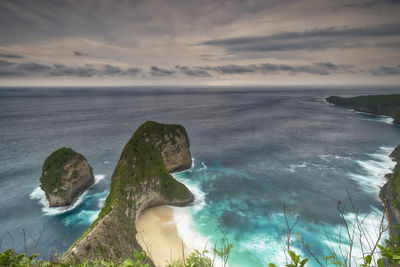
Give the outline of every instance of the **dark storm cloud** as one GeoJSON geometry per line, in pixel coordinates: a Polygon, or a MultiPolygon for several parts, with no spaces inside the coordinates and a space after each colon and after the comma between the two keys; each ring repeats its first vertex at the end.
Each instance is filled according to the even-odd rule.
{"type": "Polygon", "coordinates": [[[74,55],[80,57],[88,57],[89,55],[89,53],[82,52],[78,51],[74,51],[74,55]]]}
{"type": "Polygon", "coordinates": [[[52,67],[51,71],[49,73],[50,76],[63,76],[84,77],[91,77],[97,74],[97,70],[94,68],[89,66],[81,67],[73,67],[62,64],[54,64],[52,67]]]}
{"type": "Polygon", "coordinates": [[[398,66],[382,66],[378,68],[371,71],[372,74],[376,76],[380,76],[395,75],[400,75],[400,65],[396,65],[398,66]]]}
{"type": "Polygon", "coordinates": [[[42,72],[50,70],[52,68],[49,66],[44,64],[40,64],[35,62],[31,62],[27,63],[21,63],[17,64],[17,69],[25,72],[42,72]]]}
{"type": "Polygon", "coordinates": [[[214,71],[222,75],[227,74],[259,73],[263,74],[267,74],[284,72],[288,73],[292,75],[300,73],[304,73],[320,75],[328,75],[336,73],[352,72],[356,71],[354,66],[350,65],[338,65],[328,62],[321,62],[319,63],[314,63],[310,65],[302,65],[296,66],[285,64],[273,64],[269,63],[254,65],[256,64],[246,65],[233,65],[211,66],[203,67],[209,71],[214,71]]]}
{"type": "Polygon", "coordinates": [[[118,67],[107,64],[102,66],[98,67],[92,65],[86,64],[82,66],[71,66],[59,63],[50,65],[44,64],[40,64],[35,62],[21,63],[11,62],[3,60],[0,60],[0,75],[3,77],[37,77],[35,76],[48,77],[48,76],[55,77],[65,76],[74,77],[82,77],[105,76],[127,75],[131,76],[135,76],[142,71],[140,68],[129,68],[125,70],[118,67]]]}
{"type": "Polygon", "coordinates": [[[174,74],[177,72],[174,70],[170,70],[162,68],[157,67],[155,66],[151,66],[150,73],[151,76],[155,76],[159,77],[164,76],[169,76],[174,74]]]}
{"type": "Polygon", "coordinates": [[[252,36],[233,38],[211,40],[200,43],[200,45],[217,46],[223,47],[232,52],[265,52],[284,51],[307,50],[322,50],[330,48],[356,48],[366,46],[362,41],[366,38],[380,38],[385,37],[400,36],[400,24],[385,24],[377,26],[360,28],[354,28],[346,27],[342,28],[334,27],[298,32],[286,32],[265,36],[252,36]]]}
{"type": "Polygon", "coordinates": [[[175,66],[175,68],[176,70],[188,76],[195,77],[213,77],[208,72],[198,67],[191,68],[186,66],[180,66],[179,65],[175,66]]]}
{"type": "Polygon", "coordinates": [[[0,53],[0,58],[13,59],[17,59],[24,58],[24,56],[16,54],[8,53],[0,53]]]}
{"type": "Polygon", "coordinates": [[[104,71],[105,75],[123,75],[124,73],[124,72],[121,68],[107,64],[104,67],[104,71]]]}

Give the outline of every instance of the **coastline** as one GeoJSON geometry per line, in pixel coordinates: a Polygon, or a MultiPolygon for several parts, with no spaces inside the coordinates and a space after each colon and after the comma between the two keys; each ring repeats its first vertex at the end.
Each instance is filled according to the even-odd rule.
{"type": "Polygon", "coordinates": [[[136,239],[142,248],[152,260],[156,267],[163,267],[174,261],[181,261],[184,256],[189,255],[190,251],[185,245],[178,233],[177,226],[174,220],[174,208],[164,205],[162,206],[158,206],[147,209],[143,212],[141,214],[136,222],[136,231],[137,229],[136,239]]]}

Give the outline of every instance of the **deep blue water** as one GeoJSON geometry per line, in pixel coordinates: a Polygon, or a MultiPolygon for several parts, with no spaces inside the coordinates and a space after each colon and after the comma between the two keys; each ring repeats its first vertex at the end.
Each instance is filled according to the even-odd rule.
{"type": "MultiPolygon", "coordinates": [[[[300,219],[295,229],[312,247],[317,255],[329,255],[324,235],[335,236],[340,232],[340,219],[336,208],[338,200],[347,203],[347,191],[351,194],[354,203],[363,215],[369,214],[366,220],[366,229],[373,236],[383,208],[378,196],[379,188],[386,180],[382,176],[394,166],[387,154],[400,142],[400,127],[389,123],[390,119],[355,112],[327,104],[323,99],[330,95],[358,95],[388,93],[400,93],[400,89],[392,88],[180,88],[1,88],[0,93],[0,227],[1,250],[11,247],[23,252],[23,228],[27,234],[28,247],[32,249],[34,239],[43,231],[36,251],[46,258],[56,250],[62,253],[82,234],[96,217],[107,194],[111,176],[123,147],[140,124],[147,120],[183,124],[189,134],[195,166],[190,170],[175,176],[193,188],[197,197],[196,204],[184,210],[192,217],[192,227],[212,244],[218,243],[222,235],[220,226],[234,246],[229,266],[267,266],[267,262],[283,263],[284,258],[276,230],[283,227],[283,202],[287,205],[293,216],[298,215],[300,219]],[[93,168],[98,181],[73,209],[67,210],[45,208],[43,196],[38,188],[42,162],[51,152],[62,146],[70,147],[85,155],[93,168]]],[[[292,249],[307,255],[296,237],[292,249]]],[[[346,208],[348,219],[352,216],[349,208],[346,208]]],[[[188,223],[182,218],[182,224],[188,223]]]]}

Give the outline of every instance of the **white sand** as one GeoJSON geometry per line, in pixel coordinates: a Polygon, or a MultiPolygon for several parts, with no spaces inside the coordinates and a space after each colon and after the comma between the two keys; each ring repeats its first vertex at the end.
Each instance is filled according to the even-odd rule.
{"type": "Polygon", "coordinates": [[[153,261],[157,267],[163,267],[175,260],[181,260],[183,257],[183,249],[185,249],[185,257],[186,255],[187,248],[184,247],[182,239],[178,235],[176,226],[173,220],[173,209],[167,206],[158,206],[145,210],[140,216],[136,223],[137,234],[136,237],[139,243],[153,261]]]}

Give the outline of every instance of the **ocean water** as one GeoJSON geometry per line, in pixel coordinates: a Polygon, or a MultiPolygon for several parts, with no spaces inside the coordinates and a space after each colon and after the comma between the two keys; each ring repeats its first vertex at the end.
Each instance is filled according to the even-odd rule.
{"type": "MultiPolygon", "coordinates": [[[[142,88],[0,88],[0,250],[14,247],[17,251],[24,252],[24,230],[28,253],[37,252],[45,259],[55,252],[62,253],[82,234],[96,217],[107,195],[111,176],[123,147],[141,123],[147,120],[184,125],[190,137],[194,165],[190,170],[173,175],[186,184],[197,197],[193,206],[174,209],[174,218],[178,226],[178,232],[189,247],[197,248],[210,247],[220,244],[224,234],[234,246],[228,266],[267,266],[270,261],[280,265],[286,263],[277,232],[282,230],[285,222],[283,211],[284,202],[290,212],[292,223],[296,215],[300,218],[294,230],[300,234],[316,255],[329,256],[329,247],[346,248],[346,239],[339,243],[335,238],[344,231],[337,209],[338,200],[346,205],[345,216],[350,221],[355,217],[348,202],[348,192],[364,221],[365,228],[373,240],[381,219],[383,207],[378,197],[379,189],[385,182],[384,174],[389,172],[394,165],[388,155],[400,142],[400,127],[392,124],[391,118],[360,113],[325,103],[324,98],[331,95],[362,95],[400,92],[400,88],[228,88],[156,88],[146,87],[142,88]],[[43,161],[52,151],[63,146],[71,147],[86,156],[96,175],[96,182],[73,206],[66,208],[49,208],[43,193],[38,186],[43,161]]],[[[292,249],[305,256],[310,256],[294,233],[292,249]]],[[[356,245],[355,254],[360,255],[360,250],[356,245]]]]}

